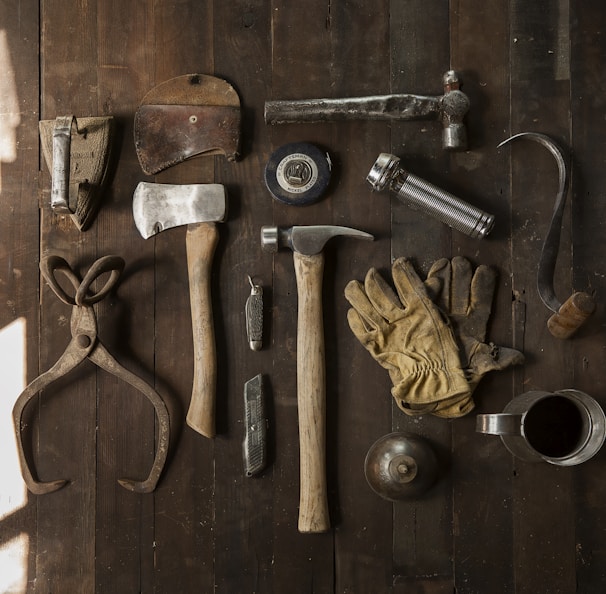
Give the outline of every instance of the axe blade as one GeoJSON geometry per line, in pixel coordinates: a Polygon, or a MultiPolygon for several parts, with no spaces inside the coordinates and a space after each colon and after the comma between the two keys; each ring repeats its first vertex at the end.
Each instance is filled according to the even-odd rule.
{"type": "Polygon", "coordinates": [[[140,182],[135,190],[133,198],[133,215],[136,226],[142,237],[146,239],[164,230],[183,225],[187,225],[205,222],[225,222],[227,215],[227,195],[225,187],[220,184],[163,184],[147,182],[140,182]]]}

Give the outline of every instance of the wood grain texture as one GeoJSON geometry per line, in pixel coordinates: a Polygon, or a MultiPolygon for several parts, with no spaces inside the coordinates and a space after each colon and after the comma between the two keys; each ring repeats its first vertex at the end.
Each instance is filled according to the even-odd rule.
{"type": "MultiPolygon", "coordinates": [[[[0,166],[0,200],[2,211],[0,215],[0,337],[3,346],[0,373],[3,379],[2,434],[12,436],[11,409],[21,390],[42,371],[40,367],[39,263],[38,146],[37,121],[39,117],[38,39],[39,23],[37,2],[6,1],[1,3],[2,23],[0,30],[0,55],[3,62],[3,75],[0,95],[2,131],[0,166]],[[31,18],[24,21],[20,18],[20,10],[31,12],[31,18]]],[[[38,537],[37,498],[28,494],[21,481],[16,448],[5,442],[0,463],[2,482],[0,498],[0,546],[4,557],[14,569],[13,577],[6,586],[33,592],[38,554],[38,537]]],[[[28,438],[35,439],[39,425],[39,408],[32,403],[28,416],[33,430],[25,432],[28,438]]]]}
{"type": "MultiPolygon", "coordinates": [[[[273,373],[276,419],[276,459],[274,467],[274,518],[273,591],[286,591],[294,587],[302,591],[332,592],[335,585],[334,566],[335,562],[334,531],[318,534],[300,534],[297,529],[300,485],[297,395],[297,293],[292,251],[287,250],[276,253],[273,259],[272,349],[274,360],[273,373]]],[[[284,0],[271,0],[271,59],[267,65],[271,70],[270,84],[265,99],[294,98],[313,95],[334,94],[333,83],[335,44],[330,24],[331,6],[322,0],[313,0],[293,11],[293,4],[284,0]]],[[[332,127],[310,125],[270,126],[264,124],[260,134],[268,134],[270,152],[264,156],[264,167],[271,153],[284,144],[301,140],[313,143],[327,151],[334,146],[337,131],[332,127]]],[[[333,201],[326,198],[308,207],[295,209],[271,199],[266,192],[266,199],[272,203],[272,224],[282,226],[330,223],[333,218],[333,201]]],[[[331,420],[331,404],[327,402],[327,425],[331,420]]],[[[331,300],[326,294],[331,282],[324,282],[325,300],[331,300]]],[[[332,488],[329,493],[329,505],[335,505],[332,488]]],[[[327,461],[332,454],[327,442],[327,461]]],[[[332,381],[328,375],[327,386],[332,381]]]]}
{"type": "Polygon", "coordinates": [[[280,384],[273,372],[272,319],[273,286],[272,281],[272,258],[261,251],[260,226],[272,221],[272,201],[259,177],[270,149],[261,111],[255,107],[263,103],[271,83],[267,74],[271,53],[271,3],[260,0],[238,2],[214,2],[214,71],[235,85],[242,101],[241,159],[234,164],[219,158],[216,165],[216,180],[226,185],[229,193],[229,218],[222,228],[222,240],[217,254],[215,316],[217,327],[216,336],[219,353],[218,392],[222,396],[217,411],[218,436],[214,459],[215,469],[215,525],[222,528],[215,531],[214,579],[219,591],[271,591],[274,569],[274,492],[282,486],[274,477],[274,464],[278,456],[276,444],[277,423],[275,419],[275,386],[280,384]],[[243,385],[260,372],[264,377],[268,418],[268,469],[251,479],[244,476],[242,460],[242,444],[244,437],[243,385]],[[264,309],[264,348],[252,353],[246,341],[244,306],[250,291],[247,274],[263,287],[264,309]]]}
{"type": "MultiPolygon", "coordinates": [[[[440,458],[440,479],[424,498],[393,504],[393,557],[396,592],[398,583],[412,584],[426,575],[444,576],[452,580],[453,565],[452,506],[453,485],[449,470],[452,464],[451,453],[452,425],[427,415],[421,419],[406,417],[393,402],[392,407],[392,429],[422,435],[430,444],[440,458]]],[[[395,92],[434,95],[441,94],[441,76],[450,68],[449,7],[442,2],[415,2],[411,5],[391,2],[390,44],[392,51],[391,90],[395,92]]],[[[385,195],[375,198],[389,200],[391,212],[391,260],[402,256],[410,258],[421,275],[425,274],[433,261],[450,254],[452,235],[450,229],[436,220],[404,205],[392,197],[385,195]]],[[[459,191],[447,176],[449,157],[441,148],[441,126],[438,121],[401,122],[392,128],[390,151],[400,157],[403,166],[412,173],[455,194],[459,191]]],[[[386,260],[382,265],[387,276],[391,275],[391,267],[386,260]]],[[[466,66],[455,62],[457,68],[466,66]]]]}
{"type": "MultiPolygon", "coordinates": [[[[53,497],[38,498],[38,551],[35,587],[39,592],[61,588],[95,592],[95,550],[97,503],[97,481],[111,480],[114,489],[116,475],[105,474],[97,459],[97,369],[85,362],[64,379],[55,383],[41,398],[38,469],[42,476],[68,478],[70,483],[53,497]],[[60,564],[42,551],[53,550],[64,560],[60,564]]],[[[70,8],[58,2],[45,2],[40,11],[41,35],[40,61],[41,83],[41,119],[53,119],[59,115],[97,115],[97,93],[90,90],[97,88],[97,65],[96,6],[87,11],[76,10],[73,16],[74,35],[66,36],[62,16],[70,8]]],[[[40,255],[56,254],[65,258],[73,268],[81,272],[97,257],[96,231],[81,234],[68,216],[52,213],[43,191],[40,221],[40,255]]],[[[71,311],[44,285],[41,291],[41,334],[40,365],[45,370],[56,361],[70,340],[67,322],[71,311]]],[[[50,175],[42,177],[42,189],[50,188],[50,175]]],[[[102,322],[99,327],[100,336],[104,336],[102,322]]],[[[112,474],[117,467],[110,464],[112,474]]]]}
{"type": "MultiPolygon", "coordinates": [[[[578,388],[603,403],[604,229],[604,10],[599,0],[455,2],[369,0],[289,2],[284,0],[72,2],[0,0],[1,27],[10,55],[17,99],[7,111],[17,122],[14,160],[0,154],[0,332],[23,326],[27,381],[54,363],[69,341],[69,311],[39,279],[39,256],[57,252],[82,272],[103,254],[123,255],[127,264],[118,288],[96,307],[101,340],[123,365],[154,385],[170,408],[172,437],[167,466],[153,495],[135,495],[117,485],[118,476],[144,477],[152,461],[157,437],[153,410],[138,393],[87,362],[42,394],[28,413],[35,465],[43,479],[70,477],[70,484],[50,496],[26,496],[23,507],[9,509],[5,474],[0,486],[0,555],[17,552],[25,592],[143,592],[372,593],[601,592],[605,587],[604,452],[575,469],[531,465],[512,458],[499,438],[475,433],[475,413],[499,413],[510,399],[530,389],[578,388]],[[525,366],[486,375],[475,391],[476,411],[457,420],[404,416],[391,400],[389,376],[356,341],[348,326],[343,287],[375,266],[389,279],[392,258],[408,256],[423,275],[437,258],[457,255],[494,267],[499,275],[487,337],[496,344],[524,350],[525,366]],[[152,181],[168,183],[221,183],[228,189],[229,219],[222,224],[209,276],[217,360],[216,438],[206,439],[185,425],[194,375],[185,227],[141,239],[132,220],[132,193],[144,176],[133,146],[133,120],[139,102],[152,87],[173,77],[195,72],[224,78],[239,92],[242,108],[242,159],[232,163],[221,157],[200,157],[159,173],[152,181]],[[373,233],[375,242],[334,241],[325,246],[322,291],[325,398],[325,485],[330,528],[322,534],[299,533],[301,428],[306,422],[297,403],[298,353],[298,290],[292,251],[266,254],[260,245],[259,227],[336,223],[373,233]],[[72,113],[77,116],[113,115],[118,125],[112,179],[92,228],[83,233],[49,209],[50,174],[39,156],[38,121],[72,113]],[[359,96],[395,92],[439,95],[444,71],[457,68],[472,105],[467,117],[469,151],[444,153],[438,121],[265,125],[264,100],[359,96]],[[552,337],[545,325],[550,314],[536,292],[536,267],[555,196],[556,172],[552,157],[537,144],[517,142],[497,151],[497,143],[521,130],[548,133],[572,158],[571,185],[555,279],[558,296],[584,290],[596,297],[597,310],[573,338],[565,341],[552,337]],[[495,228],[485,240],[473,240],[397,202],[387,193],[373,193],[364,178],[380,151],[396,154],[409,171],[495,215],[495,228]],[[363,459],[373,442],[390,431],[411,431],[428,439],[438,455],[441,472],[436,485],[421,499],[394,503],[381,499],[365,484],[363,459]],[[324,199],[305,208],[287,206],[272,199],[263,181],[264,168],[274,149],[297,140],[315,143],[332,158],[332,179],[324,199]],[[269,467],[257,477],[243,476],[243,383],[259,373],[268,381],[269,467]],[[265,289],[264,348],[250,351],[243,322],[249,275],[265,289]]],[[[0,102],[8,100],[5,77],[0,83],[0,102]]]]}
{"type": "Polygon", "coordinates": [[[216,435],[215,422],[217,365],[211,290],[212,272],[212,265],[219,236],[218,226],[213,223],[201,223],[194,225],[189,225],[186,234],[186,242],[194,356],[194,364],[192,394],[186,418],[187,424],[202,435],[211,438],[216,435]]]}
{"type": "Polygon", "coordinates": [[[322,297],[322,286],[324,267],[324,258],[322,253],[310,256],[294,252],[293,256],[298,298],[297,337],[297,400],[299,423],[300,473],[300,494],[298,530],[303,533],[315,533],[327,531],[331,526],[328,511],[326,467],[326,382],[324,336],[322,297]]]}
{"type": "MultiPolygon", "coordinates": [[[[596,74],[596,68],[606,48],[602,33],[604,21],[603,7],[597,2],[578,3],[570,2],[570,67],[573,174],[571,192],[571,232],[574,246],[571,285],[576,290],[586,291],[595,296],[597,303],[596,312],[575,337],[571,360],[575,386],[598,399],[602,405],[603,365],[601,328],[604,320],[605,277],[599,255],[603,253],[605,215],[601,189],[605,183],[603,167],[599,164],[606,126],[599,114],[604,100],[604,80],[596,74]]],[[[579,468],[574,478],[573,495],[575,506],[575,559],[577,588],[578,592],[604,589],[606,585],[605,550],[600,536],[605,528],[606,516],[598,494],[603,492],[604,473],[600,471],[605,461],[603,449],[595,458],[579,468]]]]}
{"type": "MultiPolygon", "coordinates": [[[[464,90],[468,91],[473,106],[467,117],[471,141],[469,151],[452,156],[450,164],[451,182],[477,206],[495,215],[495,226],[488,238],[478,241],[453,233],[452,254],[466,255],[476,267],[482,263],[491,266],[497,274],[497,282],[487,334],[487,341],[508,347],[515,345],[512,327],[511,246],[509,238],[512,223],[507,160],[494,149],[507,133],[510,122],[509,67],[511,41],[508,28],[497,24],[510,18],[509,2],[497,2],[479,9],[470,2],[461,0],[451,6],[452,63],[463,69],[464,90]]],[[[512,458],[499,441],[474,432],[474,413],[500,411],[512,397],[512,380],[515,369],[486,374],[474,393],[475,412],[453,424],[452,471],[454,479],[453,520],[455,586],[462,592],[481,592],[488,582],[504,593],[515,591],[511,551],[514,544],[511,532],[512,458]]]]}
{"type": "MultiPolygon", "coordinates": [[[[535,387],[549,390],[575,385],[570,364],[574,343],[553,338],[545,325],[550,314],[540,300],[536,288],[536,268],[528,263],[538,263],[542,242],[547,232],[548,217],[540,214],[553,209],[557,187],[557,170],[551,155],[520,144],[511,150],[512,250],[512,266],[514,287],[525,303],[524,345],[527,361],[522,371],[523,383],[515,387],[519,393],[535,387]]],[[[510,15],[513,40],[512,51],[511,91],[511,131],[541,130],[568,152],[570,140],[570,70],[559,68],[558,62],[569,63],[568,27],[564,25],[565,37],[557,35],[557,23],[568,21],[568,2],[540,3],[531,7],[517,2],[512,4],[510,15]]],[[[514,461],[513,492],[513,523],[514,553],[513,557],[516,592],[529,592],[547,588],[554,591],[575,591],[574,563],[574,530],[573,473],[560,473],[560,469],[542,465],[535,466],[514,461]]],[[[556,291],[570,280],[572,247],[570,237],[570,203],[568,203],[563,226],[556,278],[556,291]]]]}

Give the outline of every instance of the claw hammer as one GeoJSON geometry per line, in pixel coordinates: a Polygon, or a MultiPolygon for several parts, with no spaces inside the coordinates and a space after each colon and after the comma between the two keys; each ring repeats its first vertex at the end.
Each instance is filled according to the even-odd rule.
{"type": "Polygon", "coordinates": [[[267,225],[261,229],[261,243],[264,250],[275,253],[281,246],[292,249],[297,283],[298,305],[297,338],[297,399],[299,423],[300,470],[300,500],[298,530],[303,533],[326,532],[330,527],[327,492],[325,451],[326,439],[325,417],[326,399],[322,294],[322,282],[324,263],[323,248],[329,239],[340,236],[369,240],[375,239],[372,235],[352,228],[328,225],[296,226],[285,229],[267,225]]]}

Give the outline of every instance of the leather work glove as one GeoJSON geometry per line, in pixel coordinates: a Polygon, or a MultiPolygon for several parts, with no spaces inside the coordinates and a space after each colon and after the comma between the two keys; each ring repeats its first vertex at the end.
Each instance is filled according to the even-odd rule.
{"type": "Polygon", "coordinates": [[[353,333],[378,363],[388,370],[393,386],[391,392],[401,410],[410,415],[441,413],[441,416],[460,416],[467,412],[465,404],[471,400],[470,388],[462,366],[457,343],[448,322],[428,294],[425,286],[408,260],[400,258],[393,263],[392,274],[398,297],[374,267],[367,272],[364,284],[354,280],[349,282],[345,289],[345,297],[353,307],[348,312],[348,322],[353,333]]]}
{"type": "Polygon", "coordinates": [[[426,285],[428,292],[450,321],[460,348],[462,366],[465,371],[472,392],[485,374],[491,371],[505,369],[511,365],[522,364],[525,356],[515,349],[497,346],[492,343],[486,343],[486,329],[490,315],[496,283],[496,271],[485,265],[479,265],[472,274],[472,265],[466,258],[458,256],[450,260],[443,258],[433,264],[427,276],[426,285]]]}

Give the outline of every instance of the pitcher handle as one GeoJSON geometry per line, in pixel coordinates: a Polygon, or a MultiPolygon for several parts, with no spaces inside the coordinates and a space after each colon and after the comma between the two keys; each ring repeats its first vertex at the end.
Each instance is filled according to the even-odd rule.
{"type": "Polygon", "coordinates": [[[494,435],[521,435],[522,419],[523,415],[519,414],[501,413],[496,414],[479,414],[476,418],[476,432],[494,435]]]}

